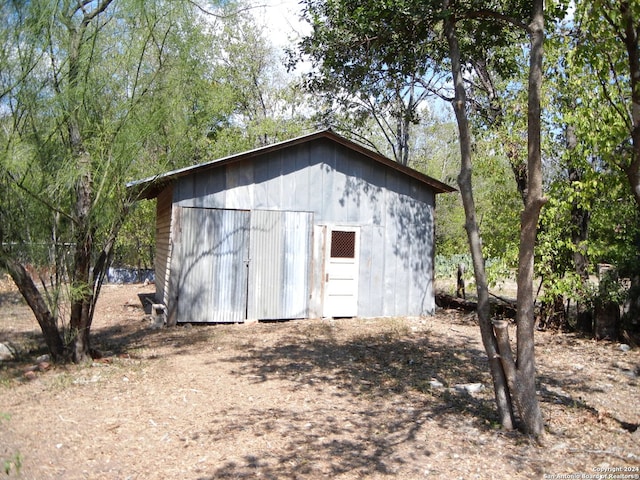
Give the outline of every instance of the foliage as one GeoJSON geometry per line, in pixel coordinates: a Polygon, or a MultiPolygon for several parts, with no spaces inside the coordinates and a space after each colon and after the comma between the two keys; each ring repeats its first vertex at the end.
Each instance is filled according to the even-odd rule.
{"type": "Polygon", "coordinates": [[[597,263],[612,263],[630,276],[638,262],[638,214],[625,170],[630,158],[628,125],[633,121],[622,112],[627,111],[624,104],[630,100],[629,87],[624,48],[610,31],[612,26],[606,18],[609,14],[615,17],[621,13],[613,3],[609,13],[590,3],[581,3],[576,10],[576,22],[558,23],[548,49],[553,67],[549,69],[550,97],[546,118],[556,127],[549,130],[550,152],[547,194],[550,199],[543,212],[538,243],[538,273],[544,280],[545,298],[550,301],[554,295],[592,305],[593,290],[578,272],[577,260],[581,255],[588,263],[589,272],[593,274],[597,263]]]}
{"type": "Polygon", "coordinates": [[[113,263],[118,266],[123,266],[141,268],[153,268],[155,255],[155,222],[156,218],[155,203],[151,201],[141,201],[136,204],[134,209],[129,216],[123,226],[115,246],[113,263]]]}
{"type": "MultiPolygon", "coordinates": [[[[448,256],[439,254],[435,256],[434,270],[436,278],[449,279],[454,279],[457,277],[458,265],[462,263],[465,267],[465,273],[464,278],[473,280],[473,276],[472,263],[470,254],[459,254],[448,256]]],[[[513,268],[508,265],[501,257],[491,258],[486,260],[486,265],[488,281],[489,286],[494,287],[498,285],[502,282],[513,277],[513,268]]]]}
{"type": "Polygon", "coordinates": [[[212,45],[212,72],[215,89],[223,93],[229,115],[218,126],[211,136],[215,141],[212,151],[214,158],[267,145],[301,135],[304,131],[312,128],[307,114],[309,101],[300,88],[296,79],[285,71],[285,60],[268,40],[264,27],[252,16],[251,12],[234,3],[226,4],[218,26],[219,30],[212,45]]]}
{"type": "Polygon", "coordinates": [[[583,129],[589,142],[596,147],[596,152],[607,165],[624,172],[638,209],[640,209],[640,110],[636,107],[640,102],[640,41],[638,37],[638,23],[640,19],[640,10],[635,2],[627,2],[612,0],[599,0],[592,2],[581,2],[576,5],[575,55],[568,56],[572,66],[588,75],[575,82],[579,104],[587,104],[597,107],[589,112],[580,107],[579,113],[587,113],[583,119],[576,115],[573,119],[576,124],[583,127],[590,126],[589,130],[583,129]]]}
{"type": "MultiPolygon", "coordinates": [[[[471,263],[471,259],[469,254],[461,254],[448,256],[439,254],[435,256],[434,269],[436,278],[456,278],[459,263],[460,264],[464,264],[467,268],[471,263]]],[[[469,268],[465,269],[469,273],[469,268]]]]}
{"type": "MultiPolygon", "coordinates": [[[[55,345],[63,342],[76,362],[87,358],[89,349],[88,337],[95,304],[106,269],[112,257],[114,242],[133,200],[127,196],[125,181],[169,165],[176,156],[195,155],[207,139],[201,122],[192,130],[184,117],[199,119],[193,102],[203,91],[203,51],[203,27],[191,2],[151,2],[102,0],[88,4],[54,3],[43,1],[5,3],[0,9],[3,21],[0,35],[6,40],[0,59],[3,73],[0,77],[2,141],[0,160],[2,242],[11,244],[69,246],[64,249],[54,249],[55,284],[43,295],[50,303],[47,309],[36,306],[42,294],[33,288],[27,298],[56,357],[61,353],[55,345]],[[58,331],[58,325],[67,325],[73,335],[58,331]],[[65,313],[69,318],[56,318],[65,313]]],[[[0,262],[24,288],[31,283],[19,262],[36,260],[17,257],[5,247],[0,254],[0,262]]]]}

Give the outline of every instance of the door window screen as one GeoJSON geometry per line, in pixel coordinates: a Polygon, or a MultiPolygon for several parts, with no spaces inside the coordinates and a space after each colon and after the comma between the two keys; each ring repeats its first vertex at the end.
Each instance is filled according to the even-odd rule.
{"type": "Polygon", "coordinates": [[[331,258],[355,258],[355,242],[356,232],[352,231],[331,231],[331,258]]]}

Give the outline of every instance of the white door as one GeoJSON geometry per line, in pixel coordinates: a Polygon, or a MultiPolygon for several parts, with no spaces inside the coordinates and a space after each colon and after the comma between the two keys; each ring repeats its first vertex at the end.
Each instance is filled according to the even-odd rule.
{"type": "Polygon", "coordinates": [[[359,227],[339,227],[327,228],[325,244],[326,248],[324,290],[323,317],[350,317],[357,316],[359,257],[359,227]]]}

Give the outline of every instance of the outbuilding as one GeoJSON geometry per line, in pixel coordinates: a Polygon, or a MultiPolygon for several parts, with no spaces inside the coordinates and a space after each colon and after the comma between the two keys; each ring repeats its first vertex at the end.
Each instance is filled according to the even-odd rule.
{"type": "Polygon", "coordinates": [[[156,280],[156,300],[167,307],[169,322],[241,322],[253,320],[335,317],[421,316],[434,313],[434,211],[437,194],[455,191],[452,187],[376,153],[329,130],[325,130],[257,149],[130,183],[127,188],[136,189],[140,198],[157,199],[155,276],[156,280]]]}

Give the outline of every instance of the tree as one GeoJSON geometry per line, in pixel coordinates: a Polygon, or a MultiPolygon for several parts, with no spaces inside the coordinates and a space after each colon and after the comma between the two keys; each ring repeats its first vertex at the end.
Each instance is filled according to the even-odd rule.
{"type": "MultiPolygon", "coordinates": [[[[347,135],[379,151],[388,152],[400,164],[407,165],[411,158],[411,131],[419,122],[427,101],[439,91],[444,78],[431,56],[418,54],[404,55],[401,62],[389,56],[416,38],[411,26],[414,19],[395,14],[394,8],[404,8],[404,3],[375,6],[376,22],[368,24],[372,14],[368,10],[372,5],[367,2],[349,3],[338,1],[317,2],[306,1],[305,17],[314,25],[314,35],[301,40],[299,51],[290,51],[290,63],[294,64],[303,58],[310,59],[313,67],[306,81],[307,89],[323,98],[324,104],[320,123],[341,130],[347,135]],[[372,139],[371,127],[379,132],[385,141],[382,146],[372,139]],[[389,22],[382,31],[373,25],[383,21],[389,22]],[[402,32],[406,38],[393,37],[392,31],[402,32]],[[388,44],[384,52],[380,48],[383,42],[388,44]],[[369,50],[374,44],[377,52],[369,50]]],[[[419,12],[430,18],[427,8],[419,12]]]]}
{"type": "MultiPolygon", "coordinates": [[[[576,14],[578,29],[578,59],[582,60],[581,65],[590,67],[598,81],[598,88],[592,92],[602,101],[597,110],[598,118],[592,113],[587,119],[595,128],[596,135],[589,135],[599,154],[607,164],[622,171],[625,175],[637,208],[640,213],[640,44],[639,40],[640,6],[635,2],[602,0],[576,6],[576,14]],[[608,106],[602,110],[602,105],[608,106]]],[[[630,308],[628,319],[633,329],[638,330],[637,317],[640,309],[640,235],[636,232],[632,242],[635,253],[619,266],[632,280],[628,303],[630,308]]]]}
{"type": "Polygon", "coordinates": [[[450,67],[454,92],[451,99],[458,126],[461,157],[461,167],[458,181],[465,211],[465,226],[472,255],[478,296],[478,314],[484,346],[488,354],[500,420],[505,429],[514,426],[511,399],[515,400],[525,431],[536,436],[543,434],[543,425],[535,390],[535,368],[533,344],[533,255],[539,214],[543,203],[540,140],[540,97],[543,27],[543,10],[541,0],[506,5],[497,2],[478,8],[471,2],[454,1],[434,2],[414,2],[398,0],[394,2],[363,1],[355,5],[351,2],[308,0],[306,14],[315,31],[300,47],[326,69],[343,69],[361,78],[369,73],[384,70],[397,73],[401,77],[429,65],[436,68],[444,62],[450,67]],[[481,59],[499,59],[494,65],[502,65],[506,74],[514,64],[500,47],[506,47],[526,33],[531,36],[530,53],[528,139],[526,186],[523,190],[524,209],[521,218],[518,284],[517,359],[513,359],[504,323],[491,324],[485,266],[472,186],[472,139],[468,115],[467,85],[471,79],[466,75],[471,65],[484,66],[489,64],[481,59]]]}
{"type": "Polygon", "coordinates": [[[635,2],[602,0],[591,2],[581,2],[576,9],[578,44],[580,58],[584,64],[589,64],[599,83],[598,93],[601,99],[610,106],[609,122],[601,127],[598,133],[605,158],[624,172],[627,178],[636,202],[640,209],[640,51],[639,36],[640,8],[635,2]]]}
{"type": "Polygon", "coordinates": [[[312,128],[308,116],[308,99],[299,86],[299,80],[286,70],[285,59],[269,41],[264,28],[248,9],[244,9],[234,3],[225,6],[224,15],[219,22],[219,32],[212,46],[214,58],[212,68],[216,88],[225,93],[226,100],[231,110],[225,126],[218,130],[216,138],[219,144],[215,149],[226,148],[225,154],[260,147],[300,135],[306,129],[312,128]]]}
{"type": "Polygon", "coordinates": [[[589,274],[595,273],[594,262],[614,263],[623,275],[640,285],[638,248],[639,244],[635,220],[628,217],[632,210],[639,212],[633,185],[637,161],[632,132],[635,127],[631,73],[638,54],[634,30],[630,26],[637,23],[636,7],[622,2],[584,2],[578,4],[573,18],[558,25],[552,41],[554,55],[550,79],[554,83],[553,98],[549,108],[556,138],[554,152],[557,166],[549,177],[551,203],[543,221],[543,236],[538,253],[544,257],[540,264],[544,282],[545,301],[562,305],[561,296],[577,302],[577,328],[592,334],[594,289],[588,279],[589,274]],[[626,194],[619,188],[625,183],[631,187],[626,194]]]}
{"type": "Polygon", "coordinates": [[[125,178],[148,170],[145,160],[162,157],[154,146],[150,127],[162,122],[158,118],[172,113],[162,107],[182,86],[171,81],[171,72],[183,67],[195,38],[189,33],[197,31],[198,18],[191,3],[157,1],[151,2],[105,0],[76,2],[52,2],[35,0],[30,2],[6,2],[0,9],[3,20],[0,34],[5,41],[0,59],[4,67],[0,76],[2,139],[0,173],[2,180],[2,219],[0,265],[9,272],[37,318],[54,359],[70,357],[75,363],[90,359],[90,331],[96,303],[113,251],[115,240],[133,201],[124,191],[125,178]],[[12,246],[29,246],[44,242],[57,248],[55,264],[57,284],[69,287],[63,291],[51,291],[42,276],[43,294],[25,268],[25,262],[34,260],[12,246]]]}

